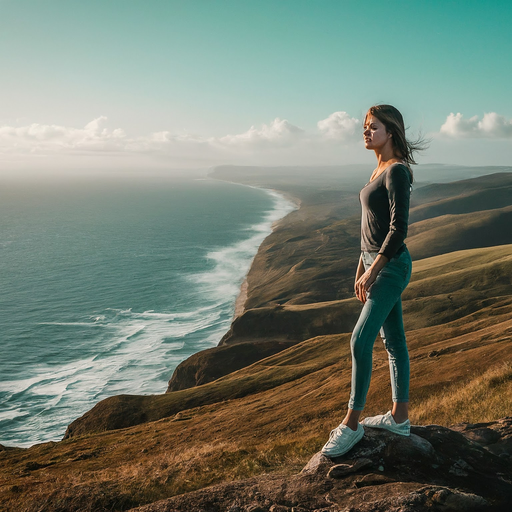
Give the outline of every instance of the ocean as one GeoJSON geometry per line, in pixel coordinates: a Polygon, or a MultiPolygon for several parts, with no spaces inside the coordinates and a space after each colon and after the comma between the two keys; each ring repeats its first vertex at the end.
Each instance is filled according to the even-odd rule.
{"type": "Polygon", "coordinates": [[[119,394],[163,394],[175,367],[193,353],[216,345],[232,321],[236,297],[258,247],[271,230],[271,224],[295,208],[290,202],[275,192],[210,179],[182,177],[66,179],[33,182],[11,181],[0,184],[0,330],[2,353],[0,361],[0,444],[25,447],[38,443],[61,440],[68,424],[106,397],[119,394]]]}

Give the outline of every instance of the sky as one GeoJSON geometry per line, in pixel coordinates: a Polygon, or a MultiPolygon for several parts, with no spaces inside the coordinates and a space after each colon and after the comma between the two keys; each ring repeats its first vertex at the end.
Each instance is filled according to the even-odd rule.
{"type": "Polygon", "coordinates": [[[387,0],[180,0],[0,0],[0,173],[106,170],[163,170],[205,168],[223,164],[248,165],[338,165],[356,163],[374,164],[375,157],[362,146],[362,121],[369,106],[388,102],[402,111],[411,139],[421,133],[431,140],[430,148],[418,157],[418,162],[470,165],[512,165],[512,38],[510,34],[512,1],[387,0]]]}

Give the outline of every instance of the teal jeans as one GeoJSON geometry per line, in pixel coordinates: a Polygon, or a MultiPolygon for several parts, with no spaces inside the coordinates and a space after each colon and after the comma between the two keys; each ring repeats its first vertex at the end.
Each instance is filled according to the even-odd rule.
{"type": "MultiPolygon", "coordinates": [[[[363,410],[371,379],[372,367],[372,356],[374,343],[379,332],[388,353],[392,393],[392,401],[397,402],[409,402],[409,357],[403,323],[401,295],[410,280],[412,265],[410,254],[406,248],[399,255],[392,258],[379,273],[375,281],[369,290],[368,297],[352,334],[351,342],[352,362],[352,373],[351,392],[348,408],[355,410],[363,410]]],[[[378,254],[363,252],[362,257],[365,269],[369,268],[378,254]]]]}

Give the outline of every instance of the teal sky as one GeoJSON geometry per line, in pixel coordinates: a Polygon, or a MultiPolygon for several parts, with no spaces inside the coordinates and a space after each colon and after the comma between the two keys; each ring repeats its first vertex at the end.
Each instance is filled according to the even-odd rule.
{"type": "Polygon", "coordinates": [[[0,68],[2,72],[0,103],[0,169],[47,166],[49,161],[70,164],[79,155],[94,154],[94,164],[123,166],[125,161],[145,161],[171,167],[214,165],[220,163],[295,163],[306,146],[312,163],[317,153],[319,163],[347,163],[370,160],[356,138],[341,132],[337,146],[334,135],[322,141],[317,123],[337,112],[346,112],[349,118],[360,121],[369,105],[389,102],[400,109],[414,134],[420,129],[435,139],[424,161],[512,165],[512,102],[510,96],[512,77],[512,1],[445,1],[221,0],[87,0],[0,0],[0,68]],[[86,137],[81,139],[80,129],[101,116],[106,117],[86,137]],[[464,116],[439,133],[450,113],[464,116]],[[271,125],[276,117],[289,123],[278,127],[271,125]],[[486,113],[498,116],[479,125],[486,113]],[[243,138],[253,125],[255,132],[243,138]]]}

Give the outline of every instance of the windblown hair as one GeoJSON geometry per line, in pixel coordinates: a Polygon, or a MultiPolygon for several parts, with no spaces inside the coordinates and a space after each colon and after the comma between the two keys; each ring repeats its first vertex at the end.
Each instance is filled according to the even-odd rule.
{"type": "Polygon", "coordinates": [[[405,133],[405,127],[402,114],[394,106],[384,104],[373,106],[369,109],[365,117],[366,119],[370,115],[374,116],[385,125],[387,133],[391,133],[396,156],[402,159],[408,166],[416,164],[413,156],[413,152],[424,150],[428,147],[428,141],[424,140],[421,135],[415,140],[407,140],[405,133]]]}

